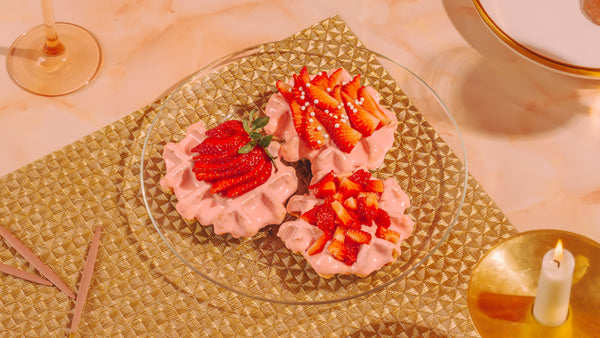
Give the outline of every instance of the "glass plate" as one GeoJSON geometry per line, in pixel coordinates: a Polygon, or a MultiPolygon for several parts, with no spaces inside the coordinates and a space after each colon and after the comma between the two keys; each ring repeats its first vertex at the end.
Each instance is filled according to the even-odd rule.
{"type": "MultiPolygon", "coordinates": [[[[362,296],[379,290],[403,278],[427,259],[442,244],[457,221],[465,196],[468,177],[463,143],[455,121],[440,99],[428,85],[410,71],[387,57],[362,47],[337,42],[294,39],[270,43],[245,49],[217,60],[191,76],[169,95],[148,130],[141,158],[141,182],[143,198],[153,225],[175,255],[202,278],[233,292],[260,300],[290,304],[325,304],[362,296]],[[267,226],[252,238],[236,239],[228,235],[215,235],[212,226],[203,226],[194,221],[185,221],[175,210],[176,198],[161,189],[159,182],[166,170],[161,151],[167,142],[182,140],[188,126],[202,119],[210,128],[227,119],[240,119],[256,108],[262,111],[271,95],[277,92],[275,85],[276,79],[285,79],[298,72],[305,64],[311,72],[343,67],[352,74],[361,74],[363,82],[379,90],[382,104],[396,113],[399,121],[395,143],[386,156],[384,164],[373,173],[380,178],[395,177],[412,201],[408,212],[416,222],[414,233],[402,244],[402,252],[395,262],[366,277],[340,275],[325,279],[316,274],[301,255],[290,252],[276,235],[278,225],[267,226]]],[[[310,172],[301,162],[296,165],[299,176],[299,191],[305,191],[310,172]]]]}

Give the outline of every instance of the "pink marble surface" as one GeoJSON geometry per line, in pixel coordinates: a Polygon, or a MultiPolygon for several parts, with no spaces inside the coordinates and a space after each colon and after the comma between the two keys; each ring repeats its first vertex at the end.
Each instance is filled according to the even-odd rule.
{"type": "MultiPolygon", "coordinates": [[[[104,50],[104,62],[98,77],[85,89],[70,95],[54,98],[40,97],[24,91],[14,84],[3,66],[0,73],[0,175],[5,175],[118,119],[162,96],[171,86],[200,67],[225,54],[256,44],[281,39],[332,15],[339,14],[368,47],[392,58],[413,70],[435,89],[454,115],[464,137],[470,172],[520,231],[546,228],[570,230],[600,242],[600,81],[576,78],[552,72],[521,58],[496,39],[479,18],[470,0],[334,1],[215,1],[170,0],[142,1],[95,0],[83,1],[54,0],[56,20],[81,24],[96,34],[104,50]]],[[[38,1],[0,0],[0,62],[4,63],[8,48],[19,34],[40,23],[43,18],[38,1]]]]}

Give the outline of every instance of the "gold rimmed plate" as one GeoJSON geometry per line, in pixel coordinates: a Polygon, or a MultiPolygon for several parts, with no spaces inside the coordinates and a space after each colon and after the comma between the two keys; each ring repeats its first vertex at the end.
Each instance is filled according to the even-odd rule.
{"type": "MultiPolygon", "coordinates": [[[[427,259],[444,241],[457,221],[464,200],[467,183],[466,159],[460,133],[452,116],[432,89],[412,72],[387,57],[355,44],[303,39],[289,39],[248,48],[218,60],[194,74],[170,94],[147,132],[141,160],[141,183],[144,202],[153,225],[174,255],[198,275],[230,291],[259,300],[290,304],[325,304],[363,296],[381,289],[403,278],[427,259]],[[278,225],[268,226],[251,238],[237,239],[227,235],[216,235],[211,226],[203,226],[196,222],[183,220],[175,210],[176,198],[160,189],[159,182],[165,171],[162,153],[165,143],[182,139],[188,126],[202,119],[210,127],[228,119],[241,119],[254,109],[263,110],[270,96],[276,93],[275,81],[289,77],[306,65],[312,74],[319,71],[342,67],[352,74],[360,73],[364,82],[380,92],[382,104],[394,111],[400,121],[394,145],[387,154],[383,165],[374,171],[375,176],[381,178],[394,177],[411,198],[412,205],[408,212],[417,223],[414,232],[402,245],[402,253],[395,262],[364,278],[341,275],[326,279],[317,275],[301,256],[288,250],[276,235],[278,225]]],[[[296,165],[301,185],[311,180],[306,165],[302,163],[296,165]]]]}
{"type": "Polygon", "coordinates": [[[585,13],[583,9],[584,0],[572,1],[516,0],[473,0],[478,13],[485,23],[498,38],[518,54],[536,63],[556,71],[575,76],[590,78],[600,78],[600,43],[600,26],[592,22],[585,13]]]}

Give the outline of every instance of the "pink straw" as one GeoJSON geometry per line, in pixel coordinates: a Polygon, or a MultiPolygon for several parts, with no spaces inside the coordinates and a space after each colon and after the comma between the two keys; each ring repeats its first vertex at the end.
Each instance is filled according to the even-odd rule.
{"type": "Polygon", "coordinates": [[[19,253],[34,267],[51,282],[62,291],[71,298],[75,298],[75,295],[61,279],[26,246],[9,231],[0,225],[0,235],[19,253]]]}
{"type": "Polygon", "coordinates": [[[99,226],[95,229],[95,233],[88,253],[77,295],[72,324],[70,329],[71,333],[75,333],[80,320],[81,315],[88,293],[92,275],[94,268],[98,251],[99,244],[100,242],[101,226],[99,226]]]}
{"type": "Polygon", "coordinates": [[[54,285],[48,280],[33,274],[24,271],[9,265],[4,264],[0,262],[0,272],[19,278],[29,281],[48,286],[54,285]]]}

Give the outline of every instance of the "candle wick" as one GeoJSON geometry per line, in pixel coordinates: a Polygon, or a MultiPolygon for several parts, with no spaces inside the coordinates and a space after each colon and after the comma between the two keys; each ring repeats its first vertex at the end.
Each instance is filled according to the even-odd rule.
{"type": "Polygon", "coordinates": [[[553,261],[557,264],[557,268],[560,268],[560,261],[555,259],[553,261]]]}

